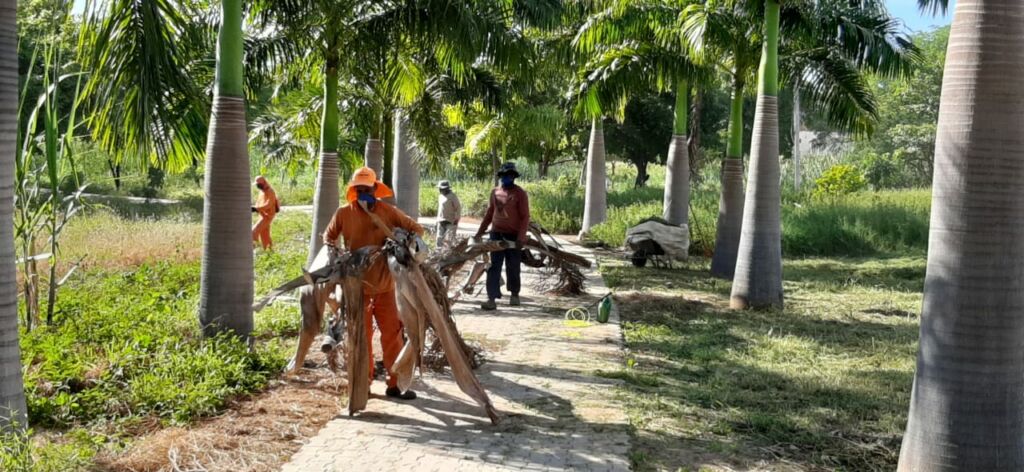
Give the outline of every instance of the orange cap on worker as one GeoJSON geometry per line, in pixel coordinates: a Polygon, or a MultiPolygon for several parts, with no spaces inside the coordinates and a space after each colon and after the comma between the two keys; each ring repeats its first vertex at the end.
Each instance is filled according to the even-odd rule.
{"type": "Polygon", "coordinates": [[[377,199],[381,199],[395,196],[393,192],[387,185],[377,179],[375,172],[370,167],[363,167],[356,170],[353,174],[348,185],[346,199],[350,203],[355,203],[358,197],[357,187],[361,186],[372,187],[376,185],[374,195],[377,199]]]}

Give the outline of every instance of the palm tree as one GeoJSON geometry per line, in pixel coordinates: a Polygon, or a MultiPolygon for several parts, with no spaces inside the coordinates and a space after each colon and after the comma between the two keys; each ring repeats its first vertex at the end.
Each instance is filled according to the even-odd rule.
{"type": "MultiPolygon", "coordinates": [[[[1018,274],[1024,262],[1019,222],[1024,210],[1024,168],[1020,165],[1024,152],[1019,123],[1024,114],[1024,103],[1017,78],[1024,61],[1024,3],[1014,0],[958,0],[954,14],[943,83],[937,133],[931,219],[917,366],[898,470],[954,471],[959,470],[1011,471],[1024,469],[1024,407],[1021,374],[1024,370],[1024,319],[1018,310],[1024,303],[1024,294],[1018,274]]],[[[920,5],[944,9],[947,2],[940,0],[921,0],[920,5]]]]}
{"type": "Polygon", "coordinates": [[[585,22],[575,40],[576,47],[583,53],[596,55],[588,64],[586,78],[599,83],[590,85],[605,89],[603,93],[621,97],[636,93],[643,89],[675,92],[676,100],[673,136],[666,156],[667,168],[664,195],[664,218],[674,224],[688,224],[689,196],[689,160],[687,144],[687,119],[689,83],[707,81],[708,72],[694,65],[690,60],[684,37],[675,23],[688,3],[674,0],[611,0],[585,22]]]}
{"type": "Polygon", "coordinates": [[[590,231],[592,227],[605,221],[607,216],[607,200],[604,135],[603,126],[604,116],[598,112],[591,115],[591,130],[586,161],[586,174],[587,178],[585,190],[584,212],[580,234],[581,239],[590,231]]]}
{"type": "MultiPolygon", "coordinates": [[[[802,85],[797,93],[837,127],[859,133],[869,133],[877,115],[873,99],[863,74],[868,71],[891,77],[908,73],[918,52],[888,14],[882,2],[871,0],[848,2],[844,0],[793,1],[780,5],[780,40],[777,53],[784,60],[777,63],[780,75],[802,85]]],[[[718,65],[730,75],[733,87],[728,147],[721,174],[721,197],[715,251],[710,272],[717,277],[733,278],[745,204],[744,204],[742,151],[743,147],[743,97],[753,64],[762,45],[765,2],[758,0],[735,0],[726,3],[708,2],[687,7],[681,16],[681,26],[697,59],[707,61],[725,57],[718,65]]]]}
{"type": "Polygon", "coordinates": [[[396,113],[394,120],[394,132],[395,140],[393,164],[393,174],[392,181],[396,195],[397,207],[412,218],[419,218],[419,164],[412,154],[409,137],[409,125],[402,113],[396,113]]]}
{"type": "Polygon", "coordinates": [[[17,67],[18,63],[17,50],[16,0],[5,0],[0,3],[0,65],[3,71],[0,75],[0,153],[0,432],[13,425],[26,426],[26,403],[24,393],[18,333],[18,309],[13,228],[13,196],[15,141],[17,136],[18,84],[17,67]]]}
{"type": "Polygon", "coordinates": [[[228,330],[238,336],[247,337],[253,328],[252,309],[254,282],[250,227],[250,171],[247,145],[246,110],[243,86],[242,0],[221,0],[221,24],[218,37],[215,88],[206,157],[204,214],[203,219],[203,259],[200,286],[199,320],[205,334],[209,335],[228,330]]]}
{"type": "Polygon", "coordinates": [[[764,46],[758,77],[758,95],[753,128],[749,185],[744,208],[742,228],[730,304],[733,308],[764,307],[781,308],[783,303],[781,247],[781,223],[780,219],[781,193],[779,182],[778,85],[778,56],[780,5],[777,0],[765,0],[764,27],[764,46]]]}
{"type": "MultiPolygon", "coordinates": [[[[808,91],[834,124],[865,133],[877,118],[872,95],[866,88],[862,70],[894,75],[906,72],[916,51],[894,33],[894,23],[885,12],[883,4],[867,0],[854,4],[841,0],[804,5],[799,2],[787,2],[785,31],[793,36],[787,40],[787,61],[796,72],[817,79],[808,91]],[[850,23],[863,27],[850,34],[850,23]],[[833,92],[838,88],[845,89],[843,93],[833,92]]],[[[783,304],[780,212],[781,202],[779,155],[778,105],[780,22],[783,11],[777,0],[754,1],[764,8],[764,47],[758,81],[758,97],[752,140],[751,162],[741,235],[732,290],[731,306],[735,308],[781,308],[783,304]]]]}
{"type": "Polygon", "coordinates": [[[720,172],[721,190],[719,212],[716,228],[716,242],[710,271],[713,276],[729,279],[733,278],[744,209],[743,167],[743,108],[745,92],[761,42],[762,35],[759,25],[737,5],[705,3],[686,6],[681,16],[681,28],[694,55],[701,62],[718,65],[730,77],[732,90],[727,149],[720,172]]]}

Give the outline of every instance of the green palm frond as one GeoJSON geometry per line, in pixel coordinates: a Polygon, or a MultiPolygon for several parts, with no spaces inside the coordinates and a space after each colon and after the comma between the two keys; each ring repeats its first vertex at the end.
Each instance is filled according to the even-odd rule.
{"type": "Polygon", "coordinates": [[[801,90],[808,98],[805,102],[812,108],[822,112],[832,125],[862,135],[870,134],[877,119],[877,105],[863,73],[853,63],[822,50],[817,57],[811,57],[802,69],[801,90]]]}
{"type": "Polygon", "coordinates": [[[948,9],[948,0],[918,0],[918,4],[921,10],[927,12],[931,12],[934,16],[934,14],[945,13],[948,9]]]}
{"type": "Polygon", "coordinates": [[[206,55],[195,47],[202,35],[203,23],[192,20],[199,15],[184,4],[167,0],[111,0],[98,9],[94,21],[100,25],[88,41],[87,53],[81,59],[85,67],[93,72],[83,91],[94,107],[88,125],[101,148],[112,155],[116,162],[127,162],[142,166],[157,166],[175,170],[182,170],[203,156],[210,99],[188,73],[197,59],[206,55]]]}

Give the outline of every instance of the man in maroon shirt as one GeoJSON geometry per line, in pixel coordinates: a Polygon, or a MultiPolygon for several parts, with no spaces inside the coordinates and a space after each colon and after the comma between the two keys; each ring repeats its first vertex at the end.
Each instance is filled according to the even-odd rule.
{"type": "Polygon", "coordinates": [[[528,198],[525,190],[515,184],[515,179],[519,176],[514,163],[509,162],[502,165],[497,174],[501,181],[499,186],[492,190],[486,214],[476,234],[478,240],[490,226],[490,241],[512,241],[516,243],[514,248],[493,252],[491,256],[491,265],[487,272],[486,285],[488,300],[481,305],[482,310],[496,310],[496,299],[501,298],[500,281],[502,265],[506,264],[507,288],[511,294],[509,302],[511,306],[519,306],[521,250],[526,241],[529,222],[529,209],[528,198]]]}

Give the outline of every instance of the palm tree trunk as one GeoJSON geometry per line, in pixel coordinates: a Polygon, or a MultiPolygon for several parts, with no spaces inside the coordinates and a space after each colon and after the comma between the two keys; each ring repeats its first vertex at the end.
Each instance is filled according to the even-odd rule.
{"type": "Polygon", "coordinates": [[[759,74],[759,90],[752,137],[751,162],[749,181],[750,185],[745,201],[742,228],[730,303],[733,308],[783,308],[781,248],[779,140],[777,95],[778,91],[778,45],[780,6],[777,0],[766,0],[764,46],[759,74]]]}
{"type": "Polygon", "coordinates": [[[23,384],[19,340],[17,290],[13,228],[14,222],[14,210],[13,197],[15,142],[17,134],[18,86],[18,70],[16,12],[16,0],[2,0],[0,4],[0,432],[15,424],[22,428],[27,427],[26,406],[23,384]]]}
{"type": "Polygon", "coordinates": [[[729,141],[725,160],[723,161],[720,176],[721,188],[720,205],[716,229],[716,240],[710,273],[717,278],[732,279],[734,275],[744,208],[744,165],[742,156],[743,146],[743,90],[745,85],[738,73],[734,78],[729,129],[729,141]]]}
{"type": "Polygon", "coordinates": [[[378,178],[387,185],[393,188],[393,182],[392,180],[394,164],[393,162],[395,149],[395,134],[394,119],[395,113],[391,112],[386,114],[384,118],[384,132],[382,158],[382,173],[378,174],[378,178]]]}
{"type": "Polygon", "coordinates": [[[792,157],[794,190],[800,191],[802,184],[802,175],[801,148],[800,150],[801,139],[800,135],[802,128],[802,123],[799,79],[795,80],[793,90],[793,125],[792,129],[793,135],[793,144],[792,157]]]}
{"type": "Polygon", "coordinates": [[[592,119],[592,129],[590,137],[587,160],[587,183],[585,191],[585,206],[580,237],[585,236],[592,227],[605,221],[606,217],[607,207],[605,181],[606,180],[604,139],[602,117],[592,119]]]}
{"type": "Polygon", "coordinates": [[[689,178],[689,161],[687,145],[687,113],[688,109],[687,96],[689,89],[685,81],[680,81],[677,87],[677,94],[675,108],[675,114],[674,131],[667,155],[667,164],[664,194],[664,219],[673,224],[681,225],[688,223],[689,196],[690,191],[689,178]]]}
{"type": "Polygon", "coordinates": [[[383,145],[382,141],[378,136],[370,135],[366,142],[364,152],[364,165],[372,169],[378,177],[379,180],[383,175],[383,145]]]}
{"type": "Polygon", "coordinates": [[[226,330],[245,338],[251,333],[253,325],[252,307],[253,299],[253,257],[251,241],[250,180],[242,64],[242,11],[241,0],[222,0],[222,23],[218,38],[216,83],[207,149],[203,231],[203,252],[200,294],[199,318],[204,334],[210,335],[226,330]]]}
{"type": "Polygon", "coordinates": [[[701,124],[703,112],[703,99],[701,91],[695,88],[689,121],[689,129],[687,146],[690,162],[690,174],[699,176],[701,156],[700,148],[702,139],[701,132],[701,124]]]}
{"type": "Polygon", "coordinates": [[[339,205],[339,176],[337,146],[339,129],[338,124],[339,115],[337,94],[338,86],[337,60],[329,57],[325,68],[324,101],[324,108],[322,115],[320,154],[314,197],[313,223],[309,243],[309,251],[307,257],[307,265],[311,264],[322,247],[322,236],[339,205]]]}
{"type": "Polygon", "coordinates": [[[1024,265],[1024,165],[1024,138],[1019,127],[1024,115],[1024,94],[1017,79],[1024,61],[1024,4],[1018,0],[958,0],[949,41],[939,112],[928,254],[916,371],[898,470],[957,471],[963,470],[1024,471],[1024,338],[1024,294],[1019,273],[1024,265]]]}
{"type": "Polygon", "coordinates": [[[415,219],[419,217],[419,202],[420,182],[419,165],[413,158],[410,148],[408,124],[401,113],[394,113],[394,161],[393,181],[395,188],[398,208],[411,217],[415,219]]]}

